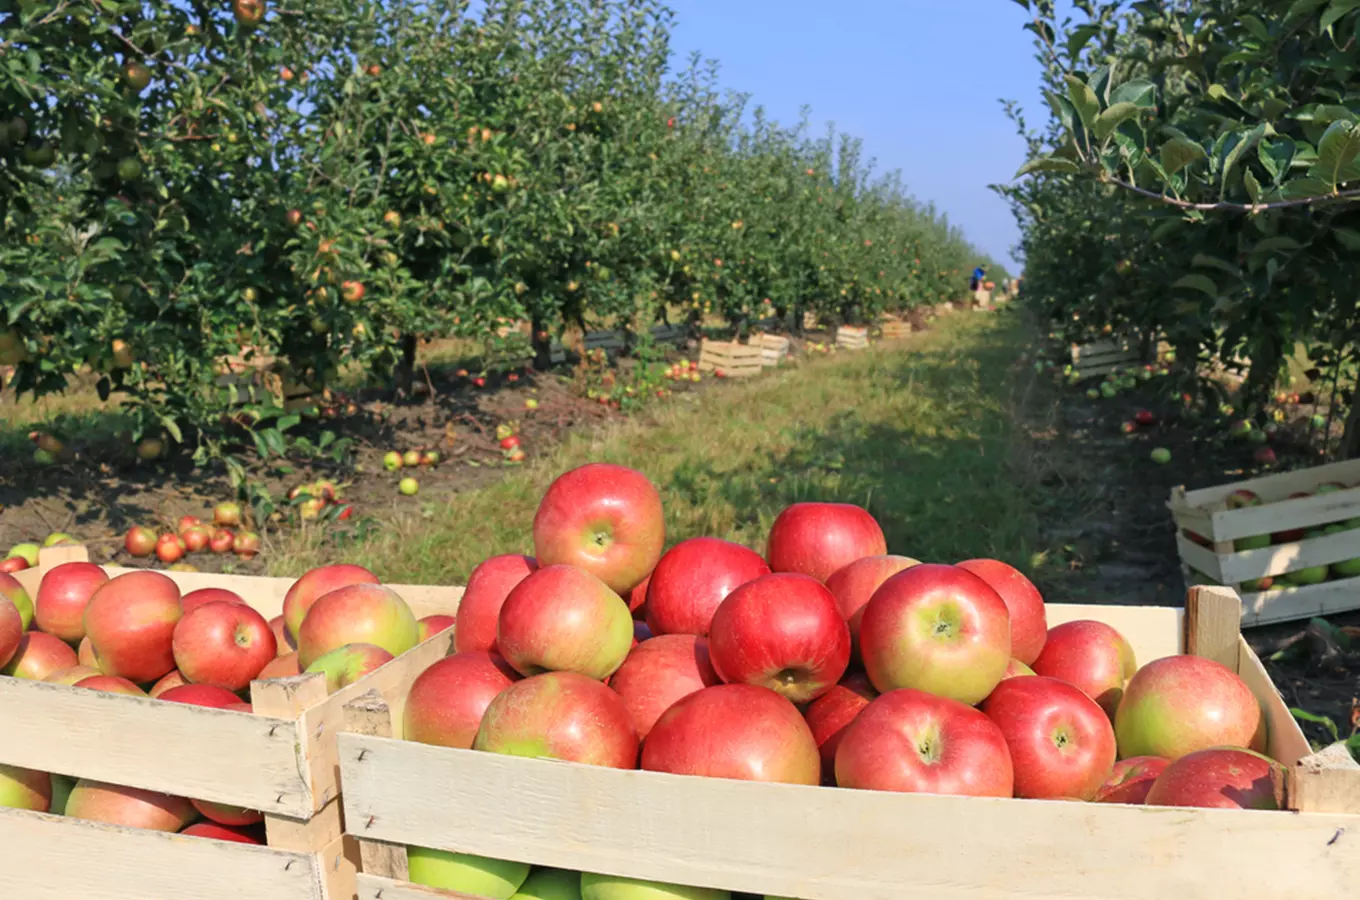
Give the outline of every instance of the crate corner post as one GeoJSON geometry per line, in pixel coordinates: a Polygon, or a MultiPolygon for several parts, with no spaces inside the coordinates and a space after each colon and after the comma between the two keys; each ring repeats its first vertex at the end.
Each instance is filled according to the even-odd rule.
{"type": "MultiPolygon", "coordinates": [[[[255,682],[251,686],[252,708],[257,715],[296,720],[308,709],[325,702],[327,695],[325,676],[314,673],[255,682]]],[[[316,851],[327,846],[343,834],[339,801],[331,798],[312,818],[300,819],[273,814],[265,814],[266,833],[269,845],[283,849],[303,851],[316,851]]],[[[305,772],[316,762],[310,740],[300,734],[297,748],[299,768],[305,772]]]]}
{"type": "Polygon", "coordinates": [[[1233,671],[1238,671],[1242,603],[1236,592],[1230,588],[1210,585],[1194,585],[1187,590],[1184,621],[1186,653],[1207,658],[1223,664],[1233,671]]]}
{"type": "MultiPolygon", "coordinates": [[[[390,738],[394,736],[396,726],[391,708],[376,690],[370,690],[346,703],[344,709],[344,731],[366,736],[390,738]]],[[[408,862],[406,848],[400,845],[358,837],[358,823],[347,823],[349,832],[357,843],[359,856],[359,870],[365,874],[405,882],[408,876],[408,862]]]]}

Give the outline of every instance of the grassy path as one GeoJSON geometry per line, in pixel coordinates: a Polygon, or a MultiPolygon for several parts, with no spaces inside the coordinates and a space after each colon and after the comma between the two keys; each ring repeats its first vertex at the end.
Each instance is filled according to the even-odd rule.
{"type": "Polygon", "coordinates": [[[642,469],[659,487],[667,511],[668,543],[699,535],[721,536],[761,549],[771,521],[784,506],[800,500],[839,500],[864,504],[884,526],[890,551],[930,561],[953,561],[977,555],[994,556],[1028,569],[1034,556],[1041,495],[1036,481],[1018,476],[1017,424],[1012,412],[1023,371],[1015,365],[1025,328],[1004,316],[959,315],[939,321],[933,331],[858,353],[816,359],[746,383],[727,385],[643,419],[572,439],[528,468],[491,487],[466,493],[406,518],[391,520],[366,544],[341,550],[297,545],[276,555],[275,570],[289,574],[338,556],[368,565],[390,581],[462,583],[474,565],[493,553],[532,551],[530,524],[543,489],[559,472],[589,461],[612,461],[642,469]]]}

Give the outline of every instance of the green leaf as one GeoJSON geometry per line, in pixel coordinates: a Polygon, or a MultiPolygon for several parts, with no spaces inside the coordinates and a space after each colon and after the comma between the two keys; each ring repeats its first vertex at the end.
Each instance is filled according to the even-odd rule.
{"type": "Polygon", "coordinates": [[[1035,172],[1053,172],[1071,174],[1079,171],[1078,165],[1070,160],[1051,157],[1036,158],[1025,163],[1016,173],[1014,178],[1019,178],[1035,172]]]}
{"type": "Polygon", "coordinates": [[[1348,228],[1333,228],[1331,234],[1344,248],[1351,251],[1360,251],[1360,231],[1356,231],[1348,228]]]}
{"type": "Polygon", "coordinates": [[[172,439],[178,443],[183,443],[183,437],[180,428],[173,418],[163,415],[160,419],[160,423],[172,439]]]}
{"type": "Polygon", "coordinates": [[[1291,707],[1290,712],[1295,718],[1301,721],[1322,726],[1327,729],[1334,743],[1340,740],[1338,728],[1335,722],[1327,717],[1314,714],[1298,708],[1291,707]]]}
{"type": "Polygon", "coordinates": [[[1186,137],[1176,136],[1164,143],[1160,150],[1160,160],[1163,167],[1172,176],[1190,164],[1207,157],[1203,147],[1186,137]]]}
{"type": "Polygon", "coordinates": [[[1228,99],[1228,95],[1226,90],[1221,84],[1213,83],[1208,88],[1206,93],[1211,99],[1222,100],[1228,99]]]}
{"type": "Polygon", "coordinates": [[[1333,186],[1320,179],[1312,177],[1301,177],[1284,183],[1281,187],[1281,195],[1290,200],[1299,200],[1324,197],[1333,193],[1333,186]]]}
{"type": "Polygon", "coordinates": [[[1330,28],[1340,19],[1353,10],[1360,7],[1360,0],[1332,0],[1331,4],[1324,12],[1320,20],[1320,29],[1325,30],[1330,28]]]}
{"type": "Polygon", "coordinates": [[[1303,246],[1293,239],[1285,236],[1275,236],[1260,241],[1250,249],[1253,254],[1269,253],[1279,251],[1291,251],[1299,249],[1303,246]]]}
{"type": "Polygon", "coordinates": [[[1171,284],[1171,288],[1186,288],[1200,291],[1211,297],[1216,297],[1220,294],[1215,282],[1206,276],[1198,274],[1187,274],[1171,284]]]}
{"type": "Polygon", "coordinates": [[[1141,108],[1130,102],[1119,102],[1113,104],[1098,116],[1094,125],[1093,131],[1098,139],[1105,140],[1120,124],[1137,116],[1141,108]]]}
{"type": "Polygon", "coordinates": [[[1270,34],[1268,29],[1264,23],[1257,17],[1252,15],[1244,15],[1239,17],[1239,23],[1248,29],[1258,40],[1265,41],[1270,40],[1270,34]]]}
{"type": "Polygon", "coordinates": [[[301,422],[301,416],[296,414],[291,414],[281,417],[278,421],[276,426],[280,432],[285,432],[294,427],[301,422]]]}
{"type": "Polygon", "coordinates": [[[1073,58],[1077,57],[1088,42],[1101,31],[1098,25],[1086,24],[1073,29],[1067,40],[1066,49],[1069,56],[1073,58]]]}
{"type": "Polygon", "coordinates": [[[1257,146],[1265,133],[1266,126],[1259,123],[1256,127],[1242,135],[1240,139],[1225,156],[1221,174],[1221,185],[1226,186],[1229,175],[1245,154],[1257,146]]]}
{"type": "Polygon", "coordinates": [[[1122,103],[1131,103],[1141,108],[1151,109],[1156,107],[1156,86],[1151,82],[1145,79],[1133,79],[1118,86],[1112,91],[1110,99],[1112,106],[1122,103]]]}
{"type": "Polygon", "coordinates": [[[1252,203],[1259,203],[1261,198],[1262,190],[1261,186],[1252,171],[1249,168],[1244,170],[1243,177],[1244,185],[1252,203]]]}
{"type": "Polygon", "coordinates": [[[1100,104],[1097,96],[1090,86],[1072,74],[1065,75],[1068,86],[1068,92],[1071,102],[1083,124],[1089,130],[1094,130],[1094,124],[1100,112],[1100,104]]]}
{"type": "Polygon", "coordinates": [[[1328,0],[1297,0],[1285,15],[1285,21],[1288,21],[1306,17],[1325,4],[1328,0]]]}
{"type": "Polygon", "coordinates": [[[1196,253],[1192,259],[1192,266],[1203,268],[1214,268],[1236,277],[1240,277],[1240,270],[1230,262],[1204,253],[1196,253]]]}
{"type": "Polygon", "coordinates": [[[1345,175],[1360,153],[1360,131],[1353,122],[1341,120],[1329,126],[1319,142],[1317,163],[1310,169],[1309,175],[1325,182],[1334,190],[1338,183],[1346,180],[1345,175]]]}

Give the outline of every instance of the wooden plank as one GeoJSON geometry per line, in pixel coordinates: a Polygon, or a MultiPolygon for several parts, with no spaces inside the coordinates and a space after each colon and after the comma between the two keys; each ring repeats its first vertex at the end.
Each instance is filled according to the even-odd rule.
{"type": "Polygon", "coordinates": [[[1242,594],[1244,626],[1253,626],[1335,614],[1360,608],[1360,576],[1298,587],[1275,588],[1265,591],[1242,594]]]}
{"type": "Polygon", "coordinates": [[[1320,752],[1300,759],[1293,768],[1290,794],[1291,808],[1306,812],[1360,814],[1360,763],[1355,760],[1344,743],[1336,743],[1320,752]]]}
{"type": "MultiPolygon", "coordinates": [[[[284,816],[269,813],[265,815],[266,834],[269,845],[282,849],[308,851],[324,847],[343,833],[341,812],[335,803],[312,792],[313,808],[300,815],[284,816]]],[[[260,714],[295,722],[308,707],[326,701],[327,688],[324,676],[314,673],[290,677],[251,682],[250,691],[252,708],[260,714]]],[[[311,783],[307,736],[305,732],[295,726],[297,765],[310,790],[311,783]]]]}
{"type": "Polygon", "coordinates": [[[728,342],[710,341],[706,339],[701,343],[699,363],[699,371],[723,371],[724,375],[730,377],[748,377],[758,374],[763,370],[760,348],[728,342]]]}
{"type": "Polygon", "coordinates": [[[486,900],[484,898],[453,891],[448,891],[425,887],[400,880],[364,873],[360,873],[357,879],[357,900],[486,900]]]}
{"type": "Polygon", "coordinates": [[[1350,485],[1360,481],[1360,459],[1356,459],[1288,472],[1272,474],[1197,490],[1185,492],[1185,502],[1191,507],[1207,507],[1222,503],[1235,491],[1241,489],[1251,490],[1265,498],[1284,500],[1292,492],[1311,491],[1321,484],[1331,480],[1350,485]]]}
{"type": "MultiPolygon", "coordinates": [[[[1292,766],[1299,760],[1312,754],[1311,747],[1285,702],[1257,656],[1244,639],[1239,637],[1237,673],[1261,703],[1266,716],[1268,739],[1267,754],[1287,766],[1292,766]]],[[[1355,824],[1360,827],[1360,819],[1355,824]]]]}
{"type": "Polygon", "coordinates": [[[4,897],[14,900],[72,900],[86,897],[101,900],[250,900],[339,900],[324,895],[317,855],[79,821],[51,815],[6,809],[0,811],[0,857],[8,862],[4,897]]]}
{"type": "Polygon", "coordinates": [[[565,868],[815,900],[971,900],[1013,896],[1018,885],[1031,897],[1128,899],[1161,896],[1257,898],[1345,896],[1360,879],[1360,817],[1340,815],[1180,809],[844,790],[688,777],[511,757],[345,734],[341,739],[348,817],[379,839],[565,868]]]}
{"type": "Polygon", "coordinates": [[[1187,592],[1185,622],[1185,647],[1187,653],[1216,661],[1234,671],[1238,670],[1240,637],[1241,603],[1236,593],[1231,588],[1212,586],[1191,586],[1187,592]]]}
{"type": "Polygon", "coordinates": [[[1221,583],[1223,579],[1220,564],[1220,557],[1210,549],[1194,542],[1178,532],[1176,538],[1178,552],[1183,562],[1212,579],[1221,583]]]}
{"type": "Polygon", "coordinates": [[[1235,584],[1267,576],[1276,576],[1314,566],[1326,565],[1360,556],[1360,529],[1306,539],[1302,541],[1228,553],[1217,553],[1220,572],[1220,581],[1226,584],[1235,584]]]}
{"type": "MultiPolygon", "coordinates": [[[[393,737],[394,723],[390,709],[378,692],[371,690],[345,704],[344,725],[347,733],[380,737],[393,737]]],[[[404,880],[408,877],[408,862],[405,847],[378,841],[358,840],[361,871],[391,879],[404,880]]]]}
{"type": "MultiPolygon", "coordinates": [[[[1310,528],[1342,522],[1360,516],[1360,488],[1292,499],[1278,498],[1259,506],[1236,509],[1209,509],[1210,531],[1206,536],[1214,540],[1231,540],[1299,528],[1310,528]]],[[[1360,555],[1360,529],[1355,529],[1356,555],[1360,555]]]]}

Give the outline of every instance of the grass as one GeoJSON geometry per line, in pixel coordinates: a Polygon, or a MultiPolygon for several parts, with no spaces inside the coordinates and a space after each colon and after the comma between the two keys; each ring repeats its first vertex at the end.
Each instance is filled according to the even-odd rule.
{"type": "Polygon", "coordinates": [[[864,504],[884,526],[890,551],[927,561],[951,562],[978,555],[999,558],[1026,569],[1043,556],[1034,542],[1044,495],[1020,420],[1013,414],[1027,379],[1015,360],[1030,332],[1019,321],[1002,315],[951,315],[929,332],[895,344],[879,344],[866,351],[813,360],[749,382],[725,384],[692,400],[600,432],[576,435],[543,458],[490,487],[457,495],[446,503],[385,522],[366,543],[339,549],[302,537],[275,552],[274,571],[289,575],[338,558],[367,565],[388,581],[463,584],[474,565],[493,554],[532,551],[531,522],[540,497],[557,474],[585,462],[608,461],[640,468],[660,488],[666,512],[668,545],[696,535],[720,536],[761,549],[773,518],[788,504],[810,499],[864,504]]]}

